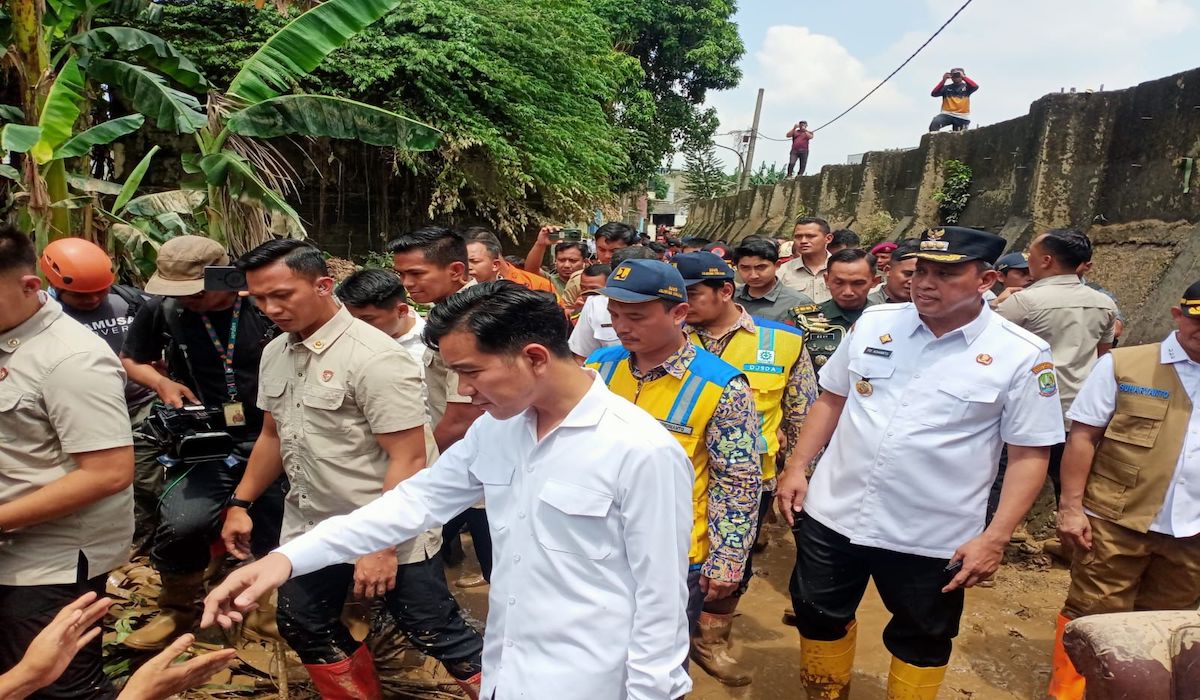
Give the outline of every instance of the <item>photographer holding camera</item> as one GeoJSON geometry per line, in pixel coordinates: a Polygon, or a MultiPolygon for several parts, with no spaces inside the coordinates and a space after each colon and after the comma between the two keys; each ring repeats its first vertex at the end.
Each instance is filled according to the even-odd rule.
{"type": "Polygon", "coordinates": [[[952,68],[949,72],[945,73],[940,81],[931,92],[931,97],[940,97],[942,101],[942,111],[931,121],[929,132],[937,132],[949,125],[955,132],[966,130],[970,123],[970,96],[979,89],[979,85],[965,75],[964,68],[952,68]]]}
{"type": "MultiPolygon", "coordinates": [[[[157,650],[192,627],[212,542],[219,537],[222,514],[244,472],[247,459],[262,428],[263,414],[256,406],[260,353],[278,330],[249,300],[238,295],[236,278],[206,289],[205,268],[229,265],[229,257],[219,243],[199,236],[180,236],[163,243],[146,292],[160,296],[142,306],[129,329],[121,356],[129,378],[155,391],[164,404],[150,420],[166,447],[166,486],[159,506],[160,523],[151,552],[151,562],[161,575],[160,614],[123,641],[134,649],[157,650]],[[167,374],[161,373],[154,365],[165,358],[167,374]]],[[[255,522],[252,550],[261,555],[277,546],[282,519],[285,482],[281,476],[256,502],[250,513],[255,522]]]]}

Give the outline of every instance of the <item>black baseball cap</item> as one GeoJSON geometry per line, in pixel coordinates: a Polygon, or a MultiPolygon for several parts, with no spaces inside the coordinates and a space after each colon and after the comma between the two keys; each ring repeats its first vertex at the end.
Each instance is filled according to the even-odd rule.
{"type": "Polygon", "coordinates": [[[927,229],[919,239],[916,252],[903,256],[944,263],[956,263],[974,260],[981,260],[994,265],[1007,245],[1007,241],[1003,237],[984,231],[963,227],[947,226],[942,228],[927,229]]]}
{"type": "Polygon", "coordinates": [[[598,291],[602,294],[617,301],[631,303],[642,303],[657,300],[664,300],[682,303],[687,301],[686,285],[678,270],[670,264],[656,260],[634,259],[622,262],[612,271],[607,280],[606,286],[598,291]]]}
{"type": "Polygon", "coordinates": [[[1028,269],[1029,265],[1027,256],[1021,252],[1013,252],[1001,256],[996,262],[995,267],[999,272],[1004,272],[1010,269],[1028,269]]]}
{"type": "Polygon", "coordinates": [[[684,282],[685,286],[691,286],[707,280],[731,281],[735,279],[734,271],[725,260],[713,253],[703,251],[676,255],[672,260],[684,282]]]}
{"type": "Polygon", "coordinates": [[[1183,294],[1180,302],[1180,306],[1184,313],[1189,316],[1200,316],[1200,282],[1196,282],[1187,288],[1183,294]]]}

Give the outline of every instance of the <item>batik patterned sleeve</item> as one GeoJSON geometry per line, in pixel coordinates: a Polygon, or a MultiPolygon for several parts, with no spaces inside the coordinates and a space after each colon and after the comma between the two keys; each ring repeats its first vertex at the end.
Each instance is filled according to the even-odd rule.
{"type": "Polygon", "coordinates": [[[759,435],[759,422],[751,389],[745,377],[737,377],[726,386],[706,431],[706,442],[709,454],[708,528],[710,540],[710,552],[701,573],[709,579],[726,582],[736,582],[742,579],[746,561],[752,545],[762,486],[761,467],[756,448],[759,435]]]}
{"type": "Polygon", "coordinates": [[[807,349],[802,347],[801,355],[793,367],[788,379],[782,404],[783,417],[781,428],[784,434],[787,447],[781,451],[776,464],[784,465],[791,449],[796,443],[809,409],[816,399],[818,392],[816,374],[807,349]]]}

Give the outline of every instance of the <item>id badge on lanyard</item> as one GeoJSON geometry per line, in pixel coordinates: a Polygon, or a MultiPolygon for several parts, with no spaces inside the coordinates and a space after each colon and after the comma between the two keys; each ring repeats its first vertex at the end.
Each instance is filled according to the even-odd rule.
{"type": "Polygon", "coordinates": [[[232,315],[227,344],[223,347],[211,322],[205,314],[201,314],[201,319],[218,355],[221,359],[226,382],[227,400],[223,405],[224,418],[227,427],[242,427],[246,425],[246,420],[244,407],[238,396],[233,363],[241,309],[244,300],[240,296],[236,301],[232,315]]]}

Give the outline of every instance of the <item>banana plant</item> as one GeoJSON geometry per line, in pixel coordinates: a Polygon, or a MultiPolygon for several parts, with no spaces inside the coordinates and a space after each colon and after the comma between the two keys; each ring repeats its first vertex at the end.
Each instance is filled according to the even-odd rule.
{"type": "Polygon", "coordinates": [[[271,234],[302,235],[304,227],[286,195],[293,192],[294,175],[284,158],[267,143],[269,139],[292,136],[355,139],[369,144],[408,150],[429,150],[437,146],[441,131],[391,111],[339,97],[292,93],[297,84],[338,47],[400,5],[403,0],[328,0],[304,12],[276,33],[250,58],[224,90],[208,89],[207,114],[150,70],[131,66],[117,66],[104,59],[90,61],[86,70],[114,87],[132,107],[163,128],[195,136],[198,152],[184,157],[183,168],[190,177],[187,184],[205,190],[208,235],[239,250],[249,248],[271,234]]]}
{"type": "Polygon", "coordinates": [[[0,105],[0,119],[5,122],[0,138],[8,152],[20,155],[20,168],[7,164],[0,166],[0,175],[17,181],[22,188],[14,196],[24,204],[24,212],[42,247],[50,239],[74,234],[71,210],[88,206],[90,197],[70,193],[71,181],[95,179],[84,175],[68,175],[67,161],[88,155],[94,147],[106,145],[140,128],[146,120],[142,114],[131,114],[90,126],[92,94],[103,91],[98,80],[85,69],[92,60],[151,68],[188,89],[205,89],[204,78],[191,62],[162,39],[143,31],[125,27],[90,28],[93,17],[104,7],[117,16],[154,13],[150,0],[10,0],[6,8],[8,21],[0,30],[0,40],[14,47],[13,63],[21,90],[21,107],[0,105]],[[51,57],[51,39],[62,43],[62,48],[51,57]]]}

